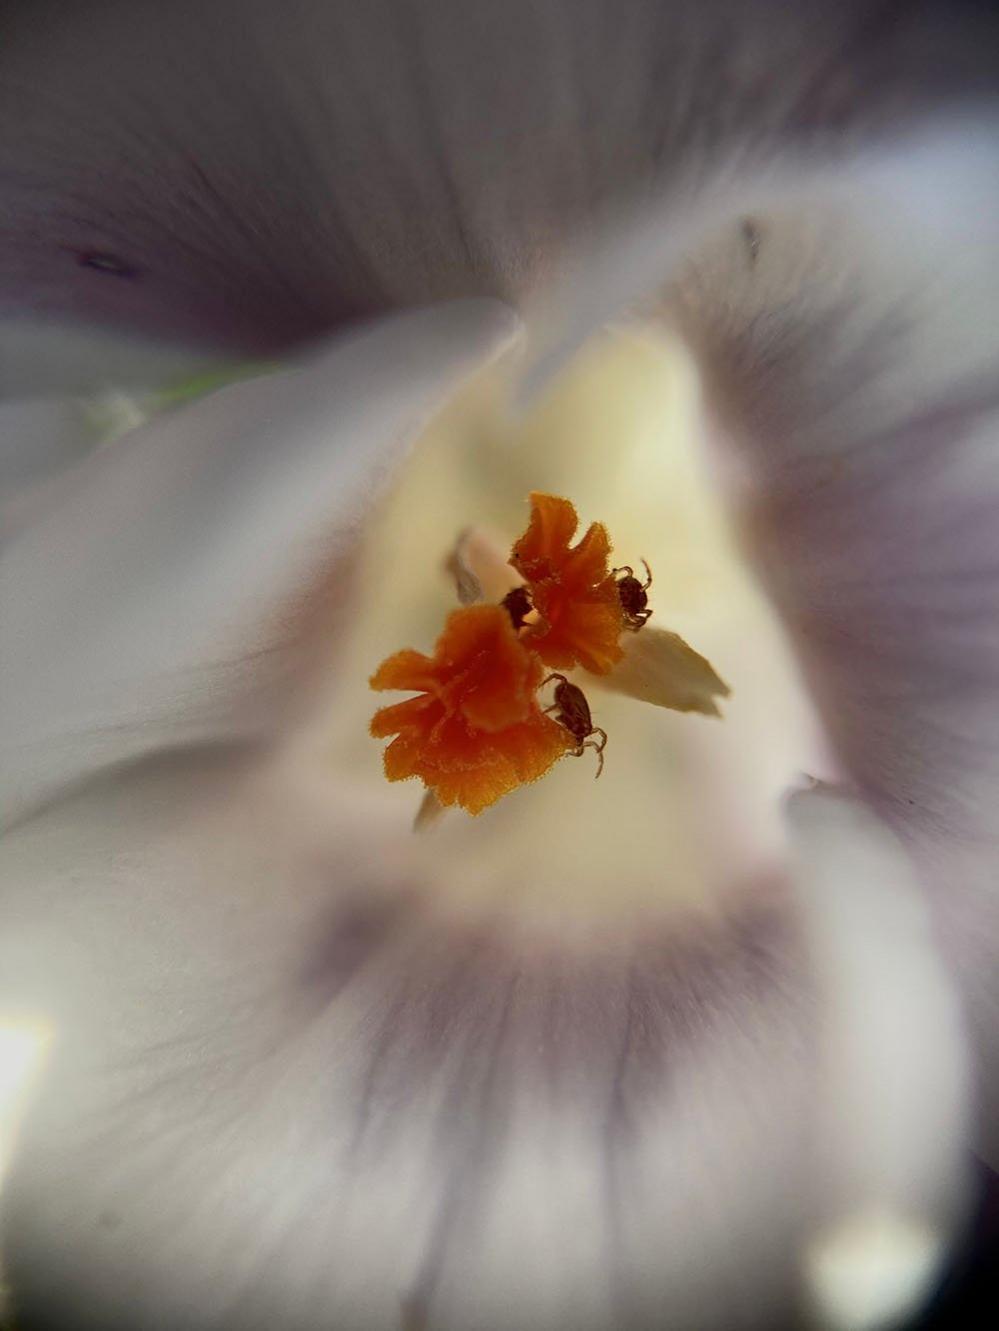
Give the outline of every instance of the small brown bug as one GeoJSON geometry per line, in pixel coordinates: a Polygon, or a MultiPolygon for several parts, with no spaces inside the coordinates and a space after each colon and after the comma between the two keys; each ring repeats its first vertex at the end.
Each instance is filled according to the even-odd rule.
{"type": "Polygon", "coordinates": [[[612,570],[612,575],[625,574],[617,583],[619,597],[624,615],[626,628],[636,632],[643,627],[654,612],[648,608],[647,590],[652,585],[652,574],[646,561],[642,559],[646,574],[646,580],[644,584],[639,581],[630,566],[624,566],[612,570]]]}
{"type": "Polygon", "coordinates": [[[514,588],[503,597],[502,604],[509,614],[515,630],[519,631],[524,625],[527,617],[531,612],[533,608],[529,591],[525,586],[519,586],[514,588]]]}
{"type": "Polygon", "coordinates": [[[555,720],[567,730],[576,741],[576,748],[570,752],[575,756],[582,756],[585,748],[594,748],[598,756],[597,779],[602,772],[604,761],[603,752],[607,742],[607,734],[602,728],[593,726],[589,705],[582,691],[562,674],[554,673],[542,681],[541,688],[553,680],[557,681],[553,704],[542,710],[546,713],[555,712],[555,720]],[[595,734],[601,737],[599,741],[591,739],[595,734]]]}

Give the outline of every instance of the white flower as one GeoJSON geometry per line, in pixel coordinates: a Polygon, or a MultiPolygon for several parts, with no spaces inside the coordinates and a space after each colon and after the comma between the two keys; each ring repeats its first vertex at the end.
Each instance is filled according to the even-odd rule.
{"type": "MultiPolygon", "coordinates": [[[[996,1128],[995,866],[997,566],[995,133],[981,112],[933,135],[916,118],[989,69],[985,27],[920,14],[868,30],[868,7],[769,8],[425,5],[213,5],[102,5],[16,18],[0,60],[9,129],[0,147],[5,345],[17,345],[24,315],[79,316],[272,357],[307,339],[294,366],[203,396],[78,457],[72,430],[49,449],[55,475],[11,503],[0,569],[4,842],[0,1017],[51,1036],[43,1071],[22,1115],[1,1198],[6,1272],[24,1318],[74,1325],[488,1328],[772,1327],[797,1304],[804,1279],[836,1325],[874,1325],[924,1294],[961,1210],[966,1081],[956,983],[972,1029],[978,1148],[996,1128]],[[387,317],[392,306],[495,293],[527,309],[543,290],[548,321],[528,360],[534,383],[597,327],[636,304],[679,329],[699,361],[719,483],[796,647],[843,786],[795,794],[775,871],[713,897],[709,912],[613,881],[619,911],[555,894],[533,912],[519,806],[483,842],[412,840],[397,801],[316,755],[316,739],[351,688],[349,634],[378,597],[357,575],[360,539],[410,440],[457,386],[507,347],[516,325],[503,306],[473,299],[387,317]],[[478,862],[491,885],[515,862],[519,901],[466,904],[455,874],[478,862]],[[893,110],[905,122],[875,151],[872,125],[893,110]],[[351,317],[376,315],[362,330],[329,336],[351,317]]],[[[125,381],[113,368],[43,360],[49,337],[35,330],[27,395],[125,381]]],[[[24,467],[27,408],[3,406],[4,447],[24,467]]],[[[640,862],[668,877],[671,843],[651,819],[640,862]]],[[[570,851],[578,809],[545,823],[570,851]]]]}

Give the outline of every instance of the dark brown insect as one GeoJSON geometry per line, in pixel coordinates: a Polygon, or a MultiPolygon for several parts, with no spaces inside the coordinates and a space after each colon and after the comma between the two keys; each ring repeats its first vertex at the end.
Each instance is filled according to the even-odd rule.
{"type": "Polygon", "coordinates": [[[593,748],[598,754],[597,779],[602,772],[604,761],[603,752],[607,742],[606,732],[601,728],[593,726],[589,705],[581,689],[567,680],[563,674],[553,673],[543,681],[541,687],[553,680],[557,681],[553,704],[542,710],[546,713],[555,712],[555,720],[567,730],[576,741],[576,748],[570,752],[575,756],[582,756],[585,748],[593,748]],[[599,741],[590,737],[600,735],[599,741]]]}
{"type": "Polygon", "coordinates": [[[646,575],[646,580],[643,584],[638,580],[630,566],[625,566],[611,570],[614,576],[621,572],[625,575],[617,581],[618,593],[624,616],[626,628],[636,632],[643,627],[654,612],[648,608],[647,590],[652,585],[652,575],[647,563],[643,558],[642,562],[646,575]]]}
{"type": "Polygon", "coordinates": [[[533,608],[529,591],[525,586],[517,586],[505,595],[502,601],[503,606],[509,614],[515,630],[519,631],[524,625],[527,617],[531,612],[533,608]]]}

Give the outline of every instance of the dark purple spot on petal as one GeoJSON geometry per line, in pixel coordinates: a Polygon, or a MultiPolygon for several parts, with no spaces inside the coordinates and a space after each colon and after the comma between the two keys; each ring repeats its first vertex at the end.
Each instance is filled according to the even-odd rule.
{"type": "Polygon", "coordinates": [[[746,217],[741,220],[740,227],[742,237],[746,250],[750,266],[755,266],[758,257],[761,240],[759,224],[752,217],[746,217]]]}
{"type": "Polygon", "coordinates": [[[390,901],[382,899],[354,900],[339,908],[335,917],[325,931],[319,931],[319,939],[315,953],[311,956],[302,978],[308,991],[317,993],[323,1006],[337,995],[355,975],[367,965],[380,950],[388,944],[394,932],[409,924],[414,903],[404,895],[390,901]]]}
{"type": "Polygon", "coordinates": [[[109,252],[99,251],[77,251],[77,261],[80,266],[92,269],[102,273],[121,278],[132,278],[138,276],[138,268],[116,255],[109,252]]]}

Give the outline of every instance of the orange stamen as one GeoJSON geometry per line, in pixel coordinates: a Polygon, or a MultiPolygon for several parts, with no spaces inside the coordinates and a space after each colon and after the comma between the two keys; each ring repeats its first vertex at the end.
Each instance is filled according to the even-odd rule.
{"type": "Polygon", "coordinates": [[[536,695],[545,670],[538,657],[519,640],[506,610],[498,605],[474,605],[452,612],[431,658],[408,648],[387,658],[371,678],[371,688],[413,691],[417,696],[377,711],[369,727],[374,738],[395,736],[384,755],[385,774],[391,782],[418,776],[444,806],[457,804],[475,815],[518,786],[539,779],[574,743],[567,730],[541,712],[536,695]]]}
{"type": "Polygon", "coordinates": [[[540,493],[530,494],[532,511],[528,530],[513,546],[509,563],[526,579],[539,620],[525,640],[547,666],[566,668],[579,665],[596,674],[606,674],[624,654],[618,643],[624,624],[617,584],[609,569],[610,542],[604,525],[593,522],[577,545],[569,546],[579,524],[575,508],[567,499],[540,493]]]}

